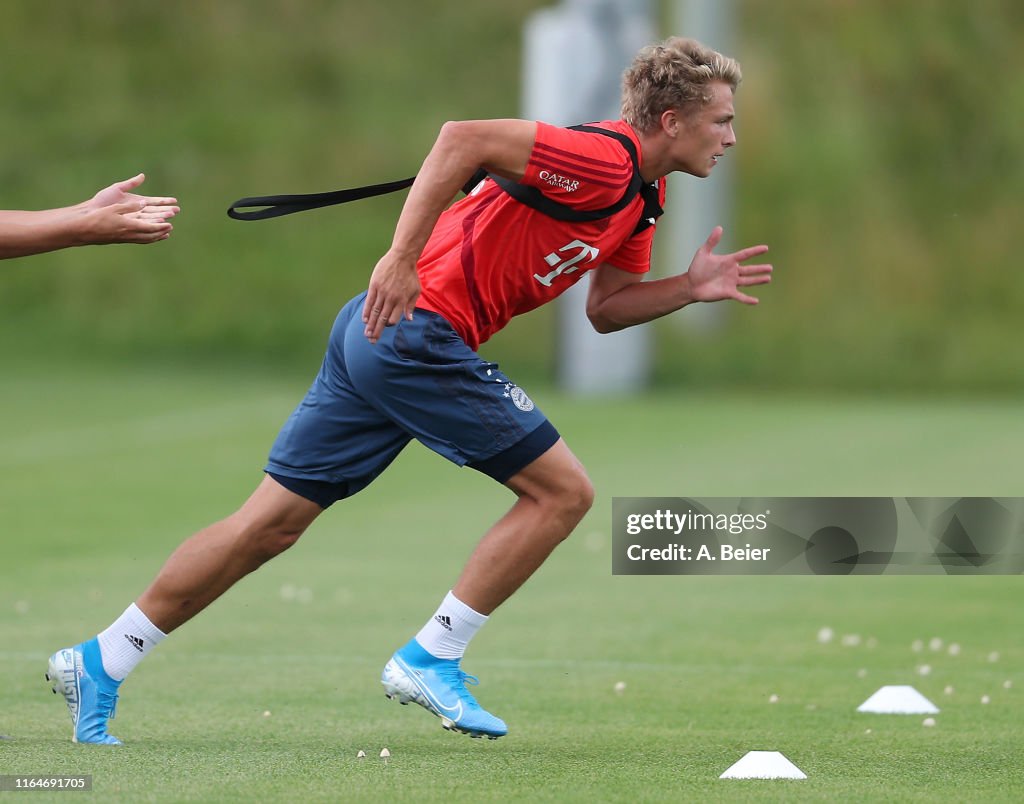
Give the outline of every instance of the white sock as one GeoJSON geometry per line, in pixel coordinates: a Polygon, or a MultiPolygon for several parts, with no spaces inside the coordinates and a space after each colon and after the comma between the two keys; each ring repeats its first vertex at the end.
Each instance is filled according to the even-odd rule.
{"type": "Polygon", "coordinates": [[[442,659],[461,659],[469,642],[483,624],[487,621],[488,617],[477,612],[457,599],[450,591],[434,615],[424,626],[416,636],[416,640],[429,654],[442,659]]]}
{"type": "Polygon", "coordinates": [[[166,635],[155,626],[133,602],[111,626],[97,636],[104,670],[115,681],[122,681],[128,674],[166,635]]]}

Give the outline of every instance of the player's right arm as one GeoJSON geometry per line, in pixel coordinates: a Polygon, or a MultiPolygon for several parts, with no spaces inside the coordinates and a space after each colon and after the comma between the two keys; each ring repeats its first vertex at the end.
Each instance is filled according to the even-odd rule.
{"type": "Polygon", "coordinates": [[[420,290],[416,264],[439,217],[453,198],[479,168],[516,181],[524,176],[535,140],[537,124],[532,121],[506,119],[500,120],[459,121],[445,123],[419,171],[401,212],[391,247],[377,264],[371,276],[363,312],[366,338],[375,343],[385,326],[396,324],[403,316],[410,319],[420,290]]]}

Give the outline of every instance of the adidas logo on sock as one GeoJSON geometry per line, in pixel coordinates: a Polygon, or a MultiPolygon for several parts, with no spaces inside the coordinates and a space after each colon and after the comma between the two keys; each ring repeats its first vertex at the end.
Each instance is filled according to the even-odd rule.
{"type": "Polygon", "coordinates": [[[125,634],[125,637],[139,652],[143,652],[144,647],[144,643],[143,639],[136,636],[125,634]]]}
{"type": "Polygon", "coordinates": [[[452,631],[451,620],[450,616],[446,615],[435,615],[434,619],[443,627],[448,631],[452,631]]]}

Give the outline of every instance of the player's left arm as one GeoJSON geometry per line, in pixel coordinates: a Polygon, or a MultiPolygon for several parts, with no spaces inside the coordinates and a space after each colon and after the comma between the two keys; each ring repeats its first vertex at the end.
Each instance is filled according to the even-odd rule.
{"type": "Polygon", "coordinates": [[[659,280],[643,281],[643,274],[627,272],[607,263],[592,272],[586,307],[588,318],[599,333],[612,332],[659,318],[695,302],[710,302],[730,299],[754,306],[760,301],[740,289],[770,282],[773,268],[770,264],[762,263],[748,265],[744,263],[767,252],[767,245],[759,245],[721,256],[712,252],[721,239],[722,228],[717,226],[695,255],[687,272],[659,280]]]}

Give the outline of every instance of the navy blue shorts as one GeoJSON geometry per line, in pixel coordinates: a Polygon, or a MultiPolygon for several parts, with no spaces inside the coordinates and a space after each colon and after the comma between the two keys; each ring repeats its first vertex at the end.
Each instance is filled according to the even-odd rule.
{"type": "Polygon", "coordinates": [[[412,319],[384,329],[376,345],[368,343],[361,318],[365,292],[347,303],[336,319],[321,370],[306,395],[284,425],[271,450],[266,471],[282,485],[324,507],[356,493],[375,479],[413,438],[457,465],[470,465],[502,483],[547,451],[560,436],[528,396],[494,365],[481,359],[455,332],[443,317],[417,308],[412,319]]]}

